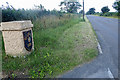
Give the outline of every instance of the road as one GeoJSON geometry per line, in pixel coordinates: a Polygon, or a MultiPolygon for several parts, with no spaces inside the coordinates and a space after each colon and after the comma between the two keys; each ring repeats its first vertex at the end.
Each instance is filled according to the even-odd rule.
{"type": "Polygon", "coordinates": [[[111,78],[115,77],[113,78],[118,78],[118,19],[115,19],[102,17],[89,15],[90,16],[87,16],[97,35],[99,43],[100,43],[103,53],[98,55],[97,58],[92,61],[92,62],[84,64],[85,65],[79,66],[76,68],[58,77],[63,78],[111,78]]]}

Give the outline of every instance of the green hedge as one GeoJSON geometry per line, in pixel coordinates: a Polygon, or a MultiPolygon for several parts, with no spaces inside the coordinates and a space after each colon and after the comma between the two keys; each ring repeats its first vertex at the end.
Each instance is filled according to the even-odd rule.
{"type": "Polygon", "coordinates": [[[95,15],[104,16],[119,16],[119,13],[115,12],[109,12],[105,13],[104,14],[102,13],[97,14],[95,15]]]}

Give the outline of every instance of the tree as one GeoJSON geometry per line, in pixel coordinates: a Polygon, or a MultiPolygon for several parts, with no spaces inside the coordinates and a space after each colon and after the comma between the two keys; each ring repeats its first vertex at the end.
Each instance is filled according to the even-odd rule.
{"type": "Polygon", "coordinates": [[[86,14],[88,15],[95,14],[95,8],[90,8],[88,12],[86,14]]]}
{"type": "Polygon", "coordinates": [[[64,2],[61,2],[59,6],[61,6],[61,11],[65,12],[63,11],[65,11],[69,13],[77,13],[77,10],[80,9],[81,5],[80,4],[77,0],[64,0],[64,2]]]}
{"type": "Polygon", "coordinates": [[[112,7],[118,11],[119,13],[120,11],[120,0],[116,0],[113,5],[112,7]]]}
{"type": "MultiPolygon", "coordinates": [[[[1,18],[0,19],[2,19],[2,23],[3,22],[12,21],[27,20],[33,20],[31,21],[38,19],[36,18],[41,18],[43,16],[51,14],[53,12],[47,11],[46,10],[44,7],[45,6],[39,5],[41,6],[35,6],[35,8],[33,9],[28,9],[30,10],[26,9],[26,11],[23,7],[23,9],[16,9],[11,5],[7,2],[6,1],[7,6],[2,5],[2,9],[1,7],[2,11],[2,18],[1,18]]],[[[0,13],[0,18],[1,16],[1,15],[0,13]]]]}
{"type": "Polygon", "coordinates": [[[40,5],[34,5],[35,7],[41,11],[44,11],[45,10],[44,5],[43,7],[41,3],[40,5]]]}
{"type": "Polygon", "coordinates": [[[103,14],[109,12],[111,10],[107,7],[109,6],[106,6],[101,9],[101,10],[103,14]]]}
{"type": "Polygon", "coordinates": [[[78,13],[83,14],[83,10],[82,10],[78,13]]]}

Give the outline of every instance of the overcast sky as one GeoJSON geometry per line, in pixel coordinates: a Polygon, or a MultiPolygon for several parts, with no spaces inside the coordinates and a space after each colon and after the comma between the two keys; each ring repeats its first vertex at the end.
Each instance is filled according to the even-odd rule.
{"type": "MultiPolygon", "coordinates": [[[[19,8],[23,8],[27,9],[35,7],[34,6],[34,4],[37,5],[41,4],[47,9],[51,10],[55,8],[55,9],[59,10],[61,8],[57,5],[59,5],[61,1],[64,1],[62,0],[0,0],[0,7],[2,5],[6,5],[6,1],[7,2],[15,8],[18,9],[19,8]]],[[[112,6],[115,0],[84,0],[85,1],[85,11],[86,13],[89,9],[90,8],[94,7],[96,10],[96,12],[101,12],[101,8],[105,6],[108,6],[109,7],[111,12],[114,12],[115,11],[112,6]]],[[[81,5],[83,0],[79,0],[80,4],[81,2],[81,5]]]]}

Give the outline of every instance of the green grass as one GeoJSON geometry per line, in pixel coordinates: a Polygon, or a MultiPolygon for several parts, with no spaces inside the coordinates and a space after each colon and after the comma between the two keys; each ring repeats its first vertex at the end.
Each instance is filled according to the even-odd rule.
{"type": "Polygon", "coordinates": [[[24,75],[28,75],[33,78],[40,77],[40,78],[47,77],[55,77],[62,74],[67,71],[72,69],[77,66],[89,61],[90,61],[95,58],[98,52],[97,51],[97,43],[95,39],[95,36],[93,32],[87,19],[86,18],[86,22],[82,21],[77,15],[73,15],[69,16],[68,15],[64,15],[64,17],[59,18],[55,16],[48,16],[44,17],[40,20],[38,19],[37,21],[33,22],[34,26],[33,30],[33,34],[35,47],[35,51],[31,54],[27,56],[25,57],[27,58],[20,57],[22,58],[15,58],[8,56],[5,55],[5,53],[3,53],[3,63],[2,61],[3,66],[2,67],[4,72],[11,75],[11,77],[14,75],[18,76],[22,74],[19,73],[24,73],[24,75]],[[45,20],[45,24],[44,22],[45,20]]]}
{"type": "Polygon", "coordinates": [[[98,37],[93,27],[92,26],[92,25],[88,19],[87,20],[87,21],[90,25],[93,32],[96,37],[97,39],[98,37]]]}

